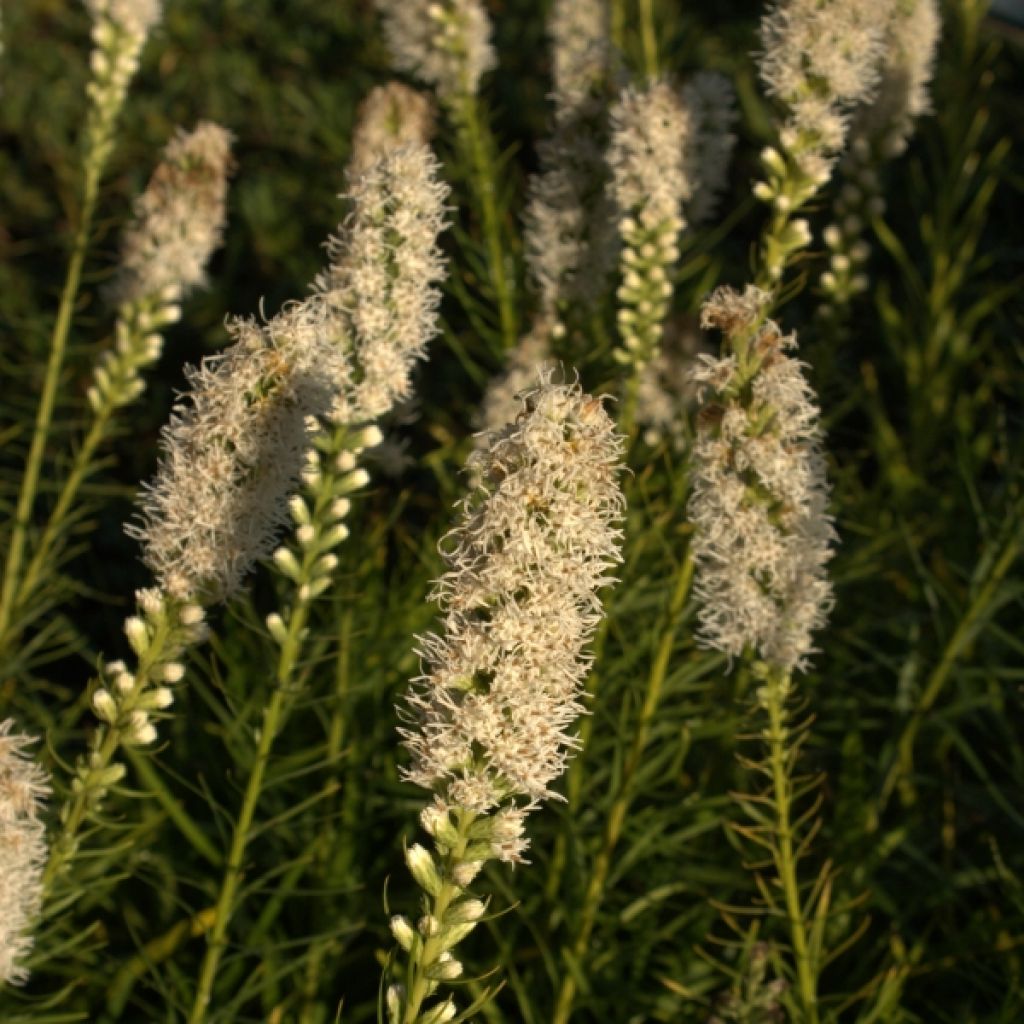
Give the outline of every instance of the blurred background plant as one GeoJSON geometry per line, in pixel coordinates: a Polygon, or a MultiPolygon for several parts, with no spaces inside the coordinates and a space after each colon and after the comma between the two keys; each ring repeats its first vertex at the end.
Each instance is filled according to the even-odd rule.
{"type": "MultiPolygon", "coordinates": [[[[981,0],[948,0],[932,92],[933,115],[921,117],[907,149],[878,168],[885,203],[863,211],[866,286],[823,321],[829,226],[845,183],[839,177],[803,208],[814,241],[793,256],[774,315],[796,332],[822,412],[839,543],[830,570],[837,603],[801,689],[794,811],[809,837],[802,901],[819,960],[818,1012],[831,1021],[1017,1022],[1024,1017],[1024,888],[1022,601],[1024,322],[1021,216],[1024,50],[981,0]]],[[[423,797],[399,778],[394,703],[418,669],[414,637],[434,624],[428,594],[486,390],[516,336],[539,324],[553,359],[573,361],[590,391],[618,396],[635,368],[617,363],[617,279],[589,309],[534,293],[521,239],[530,176],[549,168],[555,129],[546,2],[489,2],[496,67],[442,108],[435,145],[454,190],[441,334],[416,376],[415,400],[389,419],[370,488],[354,501],[332,586],[311,611],[298,694],[272,752],[242,866],[226,864],[242,791],[256,760],[279,647],[262,622],[293,586],[266,572],[217,616],[151,752],[127,751],[128,771],[84,833],[80,867],[43,913],[28,985],[0,992],[3,1021],[185,1021],[193,1005],[223,876],[244,869],[206,1021],[376,1020],[382,967],[394,946],[384,906],[414,912],[417,887],[402,863],[423,797]]],[[[487,1021],[803,1021],[788,930],[767,872],[741,833],[750,822],[733,794],[756,794],[755,677],[750,662],[697,648],[686,508],[692,416],[651,431],[639,410],[629,441],[625,559],[596,639],[580,753],[567,772],[564,801],[530,817],[530,865],[489,864],[480,883],[492,895],[485,920],[461,945],[460,1006],[504,983],[476,1013],[487,1021]]],[[[235,136],[225,244],[211,259],[207,288],[187,297],[146,386],[87,479],[15,647],[0,666],[0,716],[46,741],[31,748],[53,777],[49,832],[94,728],[88,683],[102,656],[123,657],[130,595],[150,580],[123,528],[138,484],[155,471],[159,430],[184,379],[181,368],[225,345],[224,316],[271,314],[304,291],[324,262],[320,243],[339,221],[357,109],[370,90],[395,76],[375,3],[168,0],[129,92],[98,198],[34,508],[50,509],[74,459],[96,362],[116,324],[102,297],[117,268],[122,229],[175,127],[212,119],[235,136]]],[[[89,67],[89,12],[64,0],[4,2],[0,108],[1,498],[7,547],[73,235],[82,220],[82,127],[89,67]]],[[[673,285],[659,358],[693,358],[696,313],[714,284],[752,281],[768,213],[750,194],[776,121],[756,77],[760,3],[611,2],[612,74],[592,92],[609,108],[622,80],[720,71],[737,92],[736,152],[715,216],[682,230],[664,272],[673,285]]]]}

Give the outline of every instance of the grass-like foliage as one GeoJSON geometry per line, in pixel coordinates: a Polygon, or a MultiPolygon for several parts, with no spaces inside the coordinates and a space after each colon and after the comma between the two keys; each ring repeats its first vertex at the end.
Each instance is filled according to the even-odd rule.
{"type": "Polygon", "coordinates": [[[1021,32],[981,0],[722,0],[399,0],[200,3],[195,0],[0,1],[0,738],[0,1019],[7,1024],[204,1024],[710,1022],[717,1024],[1015,1024],[1024,1018],[1024,641],[1024,315],[1019,234],[1023,185],[1021,32]]]}

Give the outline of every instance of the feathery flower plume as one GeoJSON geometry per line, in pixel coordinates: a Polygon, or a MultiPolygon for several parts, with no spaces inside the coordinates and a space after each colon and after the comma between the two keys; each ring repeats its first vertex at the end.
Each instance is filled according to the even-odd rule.
{"type": "Polygon", "coordinates": [[[461,97],[477,95],[481,76],[496,65],[496,57],[490,41],[491,25],[481,0],[374,0],[382,17],[385,37],[396,67],[413,74],[435,88],[441,102],[447,106],[461,97]]]}
{"type": "Polygon", "coordinates": [[[47,854],[44,825],[40,817],[44,802],[50,794],[49,777],[26,750],[34,742],[32,738],[13,731],[13,720],[0,721],[0,983],[21,984],[27,980],[28,973],[23,964],[33,945],[31,931],[40,910],[42,895],[41,875],[47,854]]]}
{"type": "Polygon", "coordinates": [[[617,74],[618,56],[611,42],[611,10],[607,0],[555,0],[549,25],[552,49],[553,98],[557,121],[578,117],[581,112],[593,112],[617,74]]]}
{"type": "Polygon", "coordinates": [[[156,478],[146,489],[140,524],[127,528],[145,547],[145,560],[168,594],[217,600],[232,595],[254,563],[271,553],[277,534],[290,517],[287,499],[304,475],[314,474],[319,457],[308,449],[325,421],[357,427],[377,418],[408,394],[411,368],[436,330],[437,288],[444,267],[435,241],[443,223],[447,187],[437,181],[437,163],[428,149],[421,147],[393,152],[352,183],[348,196],[354,207],[340,234],[329,241],[330,267],[318,277],[311,298],[291,305],[265,325],[236,320],[231,329],[236,343],[186,373],[191,390],[176,409],[162,439],[163,458],[156,478]]]}
{"type": "Polygon", "coordinates": [[[936,0],[897,0],[885,33],[886,45],[880,64],[880,82],[876,97],[859,107],[851,127],[851,144],[841,166],[845,181],[834,203],[834,220],[823,232],[830,256],[829,267],[819,279],[829,302],[821,308],[824,313],[833,313],[844,307],[854,295],[867,289],[868,279],[863,270],[871,250],[863,235],[866,222],[885,211],[880,170],[885,162],[900,155],[906,148],[917,119],[931,110],[928,88],[933,72],[936,52],[941,32],[941,20],[936,0]]]}
{"type": "Polygon", "coordinates": [[[700,640],[734,658],[750,647],[769,665],[787,672],[805,668],[812,650],[812,633],[823,625],[833,602],[825,570],[836,536],[827,508],[829,496],[818,408],[800,362],[785,353],[797,345],[794,336],[782,337],[777,325],[762,315],[770,296],[751,285],[741,294],[724,287],[714,292],[702,307],[702,326],[723,330],[730,354],[718,359],[704,354],[693,376],[702,400],[693,452],[693,488],[687,511],[694,526],[695,591],[702,603],[700,640]]]}
{"type": "Polygon", "coordinates": [[[398,82],[390,82],[371,91],[360,105],[353,134],[352,149],[348,170],[349,177],[355,178],[368,170],[373,164],[392,151],[409,146],[426,146],[432,138],[435,128],[435,107],[430,97],[398,82]]]}
{"type": "Polygon", "coordinates": [[[559,386],[547,375],[524,399],[518,421],[492,436],[488,447],[470,456],[470,467],[480,482],[462,504],[462,517],[445,542],[446,571],[432,592],[444,615],[444,631],[419,639],[426,673],[415,681],[402,714],[407,723],[400,731],[413,760],[405,777],[435,794],[420,820],[434,839],[441,862],[420,844],[408,848],[406,860],[415,879],[428,895],[428,915],[418,934],[404,916],[392,920],[392,932],[411,960],[404,985],[391,985],[386,999],[392,1021],[449,1019],[455,1012],[450,998],[420,1015],[423,1002],[439,981],[456,979],[463,968],[450,951],[482,916],[486,905],[464,893],[486,860],[520,861],[528,843],[523,834],[525,817],[540,801],[557,797],[552,788],[576,742],[571,728],[581,711],[582,681],[590,664],[583,650],[601,618],[598,590],[612,580],[608,573],[621,559],[619,521],[625,504],[618,480],[623,444],[601,403],[584,394],[578,384],[559,386]]]}
{"type": "Polygon", "coordinates": [[[900,155],[905,150],[916,120],[932,111],[929,87],[933,74],[942,25],[937,0],[897,0],[884,36],[885,48],[880,61],[880,80],[876,97],[858,111],[852,126],[854,138],[868,138],[888,158],[900,155]]]}
{"type": "Polygon", "coordinates": [[[427,343],[436,335],[440,293],[437,287],[444,274],[444,260],[436,242],[446,222],[445,206],[450,190],[439,178],[440,170],[436,159],[427,146],[413,146],[392,152],[350,183],[347,195],[354,209],[339,234],[329,240],[330,267],[314,282],[317,295],[331,314],[344,320],[358,369],[356,381],[346,391],[332,419],[358,423],[377,419],[410,395],[412,366],[423,357],[427,343]]]}
{"type": "Polygon", "coordinates": [[[136,302],[149,298],[172,304],[192,289],[205,284],[205,268],[211,254],[221,243],[226,217],[227,178],[231,168],[231,134],[213,122],[200,122],[191,133],[179,128],[165,150],[146,190],[135,202],[135,219],[123,235],[120,270],[111,294],[119,303],[136,302]]]}
{"type": "Polygon", "coordinates": [[[736,140],[734,129],[738,119],[735,90],[727,77],[717,72],[701,71],[693,75],[682,90],[683,103],[690,112],[692,137],[687,147],[687,167],[693,193],[686,205],[687,218],[693,223],[704,222],[714,215],[720,199],[728,184],[729,165],[736,140]]]}
{"type": "Polygon", "coordinates": [[[678,239],[684,226],[683,204],[692,194],[693,183],[689,173],[688,149],[692,133],[692,118],[679,93],[663,80],[640,90],[631,86],[624,90],[611,112],[611,139],[607,158],[613,172],[609,190],[616,206],[623,249],[621,254],[622,282],[617,294],[622,304],[617,315],[623,346],[615,354],[620,360],[642,366],[656,354],[672,288],[667,274],[679,256],[678,239]]]}
{"type": "Polygon", "coordinates": [[[144,560],[167,593],[181,599],[222,600],[236,591],[253,564],[271,553],[276,535],[288,518],[287,497],[298,485],[311,439],[351,380],[350,362],[320,303],[294,304],[263,327],[241,319],[230,325],[235,344],[185,371],[189,390],[174,410],[160,440],[163,454],[156,478],[145,487],[140,523],[128,526],[126,531],[144,545],[144,560]]]}
{"type": "Polygon", "coordinates": [[[607,94],[618,83],[619,59],[609,40],[610,13],[606,0],[558,0],[553,9],[549,27],[552,49],[555,119],[553,134],[538,145],[541,172],[531,178],[525,220],[524,239],[529,270],[540,296],[541,315],[557,323],[557,314],[575,303],[588,310],[603,294],[618,253],[614,207],[607,194],[608,171],[604,152],[608,131],[607,94]]]}

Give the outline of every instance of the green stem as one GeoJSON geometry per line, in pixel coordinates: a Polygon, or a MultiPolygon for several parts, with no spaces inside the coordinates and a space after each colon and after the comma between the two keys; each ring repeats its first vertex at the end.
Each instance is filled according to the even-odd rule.
{"type": "Polygon", "coordinates": [[[796,857],[794,852],[791,812],[793,799],[790,779],[791,751],[786,744],[789,734],[786,724],[785,699],[788,692],[788,677],[774,673],[765,684],[764,705],[769,715],[769,726],[764,735],[769,745],[769,757],[773,790],[771,795],[776,817],[776,843],[773,849],[775,864],[783,892],[797,976],[797,993],[802,1011],[802,1024],[818,1024],[816,971],[810,955],[806,923],[800,898],[796,857]]]}
{"type": "Polygon", "coordinates": [[[503,246],[501,221],[496,197],[496,172],[493,156],[493,142],[487,134],[481,121],[478,98],[470,92],[460,97],[452,109],[462,150],[470,158],[472,188],[477,202],[486,251],[488,274],[498,308],[502,345],[506,350],[514,346],[518,337],[513,273],[503,246]]]}
{"type": "Polygon", "coordinates": [[[24,557],[28,530],[31,523],[46,444],[48,439],[76,301],[104,164],[88,153],[86,157],[82,209],[50,345],[49,356],[10,537],[0,597],[0,638],[6,635],[12,618],[18,587],[21,564],[24,557]]]}
{"type": "Polygon", "coordinates": [[[241,808],[234,826],[231,844],[215,910],[216,917],[201,966],[196,995],[189,1018],[189,1024],[200,1024],[205,1021],[219,964],[226,945],[226,937],[243,871],[244,858],[272,748],[281,727],[292,688],[293,676],[300,656],[309,603],[299,600],[289,618],[287,633],[280,653],[274,689],[269,703],[265,709],[256,756],[248,778],[241,808]]]}
{"type": "Polygon", "coordinates": [[[658,71],[657,39],[655,27],[654,10],[654,0],[639,0],[641,28],[641,35],[646,76],[651,80],[657,79],[658,71]]]}
{"type": "MultiPolygon", "coordinates": [[[[432,982],[427,973],[430,966],[435,964],[444,949],[444,937],[442,933],[427,937],[415,946],[407,963],[405,980],[406,998],[400,1024],[417,1024],[424,1000],[431,994],[432,982]]],[[[456,828],[457,837],[444,861],[442,873],[442,881],[436,896],[429,897],[428,915],[440,922],[444,920],[446,914],[453,901],[458,898],[462,890],[452,879],[453,868],[464,860],[469,843],[469,831],[477,816],[472,812],[461,810],[457,812],[456,828]]]]}
{"type": "MultiPolygon", "coordinates": [[[[104,407],[96,415],[86,436],[76,454],[70,471],[14,595],[12,607],[16,609],[23,607],[34,591],[45,568],[51,564],[50,558],[55,544],[60,535],[64,521],[71,509],[83,482],[93,467],[93,456],[104,439],[113,412],[112,408],[104,407]]],[[[0,637],[0,650],[6,650],[12,638],[9,634],[0,637]]]]}
{"type": "MultiPolygon", "coordinates": [[[[570,948],[574,962],[580,965],[587,952],[596,917],[602,902],[613,857],[633,796],[633,781],[642,761],[655,715],[659,706],[673,651],[680,617],[689,594],[695,567],[689,551],[678,569],[674,588],[666,613],[660,641],[651,667],[645,696],[631,746],[624,765],[618,792],[612,804],[605,826],[603,842],[589,879],[575,936],[570,948]]],[[[566,972],[559,988],[552,1024],[566,1024],[572,1012],[577,986],[575,973],[566,972]]]]}

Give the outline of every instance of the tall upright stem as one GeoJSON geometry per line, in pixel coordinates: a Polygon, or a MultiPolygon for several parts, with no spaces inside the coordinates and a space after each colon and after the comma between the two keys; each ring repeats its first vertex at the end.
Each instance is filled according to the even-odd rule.
{"type": "Polygon", "coordinates": [[[243,873],[244,859],[272,748],[281,726],[291,692],[291,683],[301,650],[301,643],[309,608],[308,602],[300,601],[289,618],[288,630],[279,658],[274,689],[264,714],[256,756],[249,774],[241,808],[235,822],[225,870],[215,909],[215,922],[210,931],[207,948],[202,962],[196,994],[188,1024],[200,1024],[205,1021],[219,964],[226,944],[227,931],[233,914],[236,895],[243,873]]]}
{"type": "Polygon", "coordinates": [[[86,157],[82,208],[51,340],[49,356],[9,541],[0,598],[0,638],[6,634],[13,615],[21,565],[24,558],[28,531],[32,518],[42,465],[53,416],[57,391],[64,362],[85,256],[87,251],[103,165],[88,153],[86,157]]]}
{"type": "Polygon", "coordinates": [[[486,253],[488,274],[498,309],[502,346],[507,350],[516,344],[518,332],[515,298],[514,271],[510,265],[510,258],[503,245],[501,219],[498,208],[496,190],[496,170],[493,158],[493,142],[486,134],[481,120],[478,99],[472,93],[466,93],[457,100],[453,113],[462,147],[471,164],[471,184],[477,202],[486,253]]]}
{"type": "Polygon", "coordinates": [[[802,1012],[802,1024],[818,1024],[816,972],[810,954],[806,922],[800,896],[797,859],[794,852],[791,811],[792,799],[792,781],[790,775],[792,751],[788,745],[789,733],[786,723],[785,701],[788,690],[788,676],[774,672],[765,685],[762,701],[769,718],[768,728],[764,735],[768,743],[772,785],[771,799],[776,818],[773,857],[783,892],[787,918],[797,977],[797,992],[802,1012]]]}
{"type": "MultiPolygon", "coordinates": [[[[574,939],[570,948],[574,961],[582,965],[603,897],[614,854],[633,796],[633,783],[645,752],[652,724],[659,705],[674,646],[679,620],[689,594],[694,567],[689,551],[677,571],[674,589],[666,611],[660,640],[652,663],[643,704],[623,770],[620,785],[606,820],[602,845],[594,864],[588,883],[574,939]]],[[[551,1024],[566,1024],[570,1017],[577,989],[576,976],[571,972],[565,972],[559,990],[551,1024]]]]}

